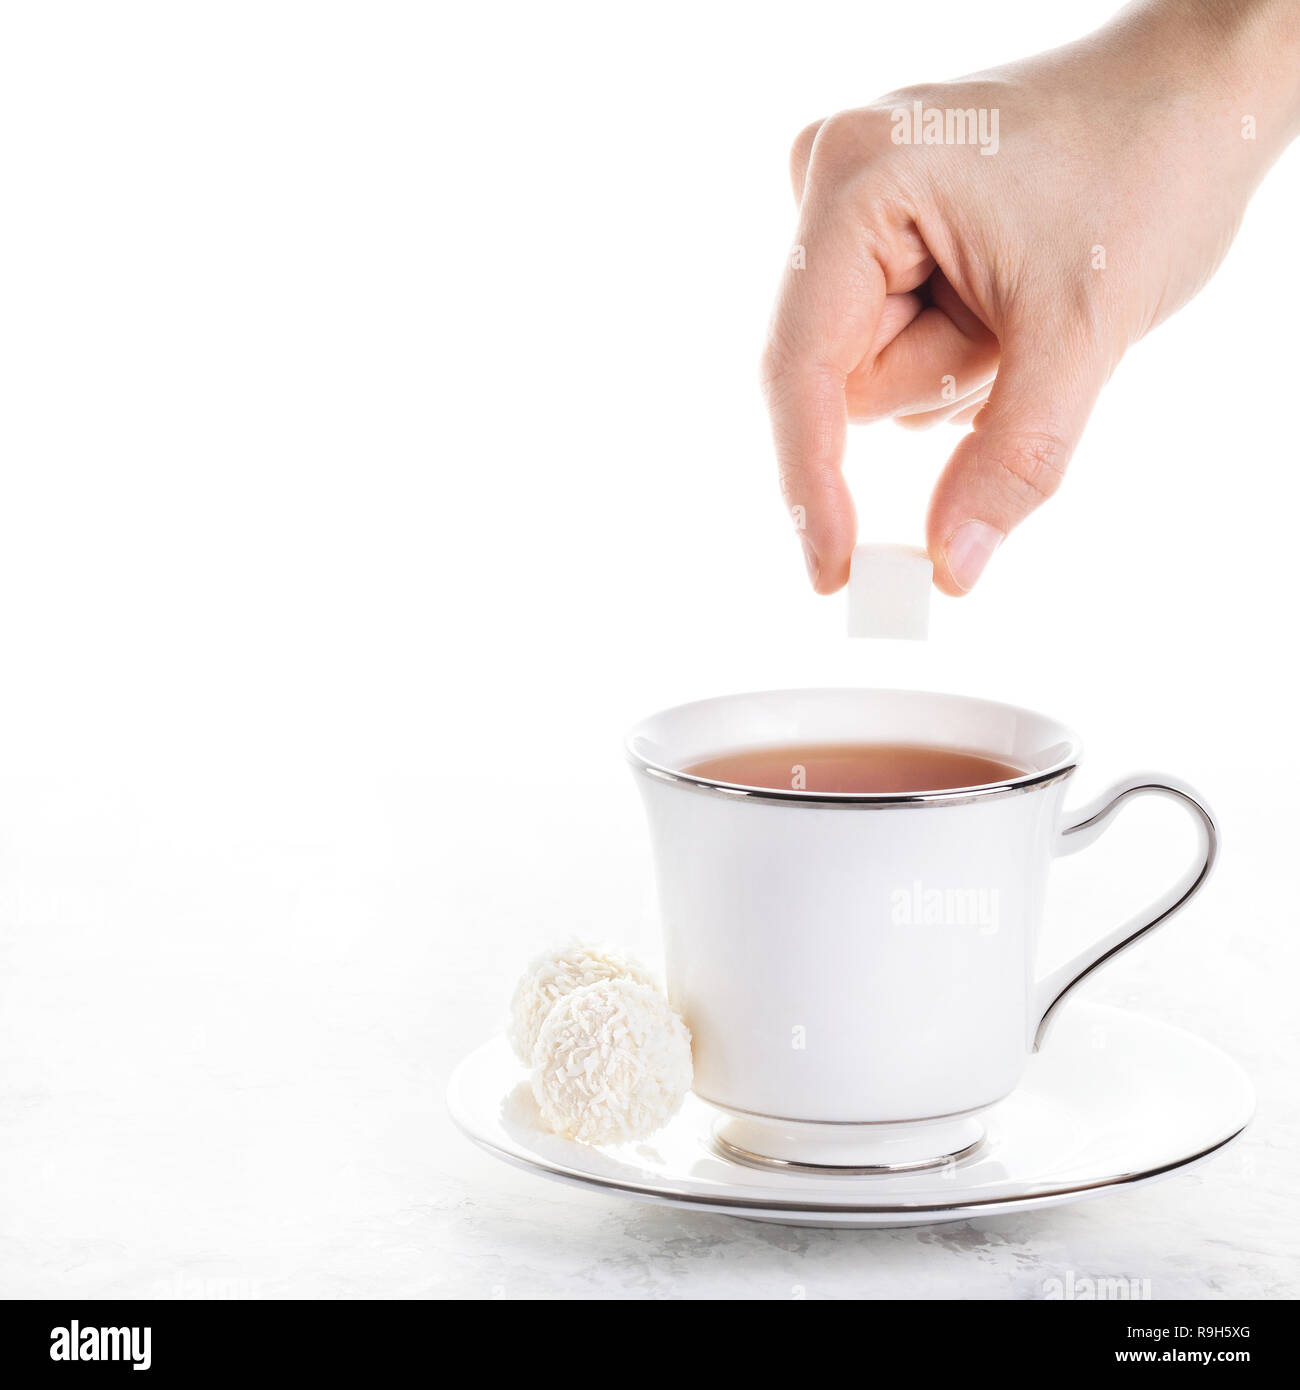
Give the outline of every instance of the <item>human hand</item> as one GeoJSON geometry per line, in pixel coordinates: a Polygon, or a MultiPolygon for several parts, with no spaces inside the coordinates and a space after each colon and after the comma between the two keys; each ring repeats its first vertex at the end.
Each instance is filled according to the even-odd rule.
{"type": "Polygon", "coordinates": [[[970,424],[933,490],[926,537],[938,588],[955,595],[969,591],[1003,537],[1057,489],[1097,396],[1125,350],[1199,291],[1225,255],[1253,188],[1295,132],[1300,111],[1300,7],[1291,0],[1250,0],[1240,7],[1156,0],[1125,12],[1098,34],[1059,50],[959,81],[907,89],[808,127],[794,144],[792,174],[799,211],[797,250],[784,278],[764,358],[763,374],[786,502],[799,520],[810,576],[821,594],[844,586],[857,529],[853,503],[841,472],[846,423],[895,417],[904,425],[970,424]],[[963,127],[967,143],[905,143],[918,102],[922,111],[983,113],[983,125],[963,127]]]}

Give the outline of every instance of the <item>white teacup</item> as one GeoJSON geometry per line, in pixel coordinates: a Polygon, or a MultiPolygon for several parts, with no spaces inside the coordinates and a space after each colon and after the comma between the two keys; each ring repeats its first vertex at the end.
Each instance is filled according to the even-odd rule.
{"type": "Polygon", "coordinates": [[[978,1114],[1013,1091],[1060,1002],[1081,979],[1180,908],[1203,883],[1214,861],[1217,835],[1211,814],[1196,793],[1170,778],[1141,775],[1125,779],[1088,806],[1064,816],[1061,807],[1080,747],[1072,732],[1047,717],[998,703],[944,694],[885,690],[811,689],[732,695],[685,705],[654,715],[631,731],[627,743],[649,814],[664,932],[669,995],[692,1030],[696,1094],[727,1114],[715,1137],[731,1156],[765,1165],[893,1171],[952,1161],[977,1148],[985,1132],[978,1114]],[[1127,798],[1148,793],[1166,795],[1193,813],[1200,838],[1194,864],[1164,896],[1059,969],[1039,977],[1037,959],[1048,871],[1053,858],[1092,844],[1127,798]],[[1031,770],[991,785],[918,794],[825,794],[735,786],[689,775],[683,769],[713,755],[765,746],[853,742],[925,744],[980,753],[1031,770]]]}

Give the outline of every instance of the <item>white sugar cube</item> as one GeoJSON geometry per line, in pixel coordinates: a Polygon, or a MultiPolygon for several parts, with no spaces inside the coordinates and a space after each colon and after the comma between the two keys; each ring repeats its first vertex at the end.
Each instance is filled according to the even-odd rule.
{"type": "Polygon", "coordinates": [[[918,547],[882,544],[860,544],[853,550],[848,588],[848,635],[852,638],[895,638],[924,640],[928,633],[929,602],[933,575],[932,564],[926,552],[918,547]]]}

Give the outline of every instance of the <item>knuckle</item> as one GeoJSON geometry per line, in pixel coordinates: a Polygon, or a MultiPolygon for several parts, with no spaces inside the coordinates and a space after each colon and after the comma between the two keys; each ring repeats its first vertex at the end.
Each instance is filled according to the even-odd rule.
{"type": "Polygon", "coordinates": [[[818,134],[825,123],[822,118],[806,126],[795,139],[790,152],[790,165],[792,174],[801,179],[808,166],[818,134]]]}
{"type": "Polygon", "coordinates": [[[863,123],[858,112],[842,112],[830,117],[822,123],[817,137],[820,154],[837,166],[854,160],[863,148],[863,123]]]}
{"type": "Polygon", "coordinates": [[[1049,430],[1015,435],[1007,445],[996,452],[994,457],[1004,480],[1014,488],[1021,500],[1035,506],[1051,498],[1058,490],[1063,480],[1069,452],[1066,442],[1056,433],[1049,430]]]}
{"type": "MultiPolygon", "coordinates": [[[[835,175],[842,175],[856,170],[869,163],[884,144],[888,145],[890,121],[887,114],[870,107],[837,113],[819,123],[808,147],[810,158],[815,144],[818,164],[825,167],[835,175]]],[[[799,136],[801,141],[807,135],[806,131],[799,136]]]]}
{"type": "Polygon", "coordinates": [[[836,407],[843,413],[846,408],[846,374],[830,362],[814,353],[797,351],[790,347],[784,339],[778,337],[769,342],[760,362],[760,379],[769,406],[778,407],[791,401],[799,401],[810,408],[814,407],[824,413],[836,407]]]}
{"type": "Polygon", "coordinates": [[[770,411],[777,413],[796,393],[794,366],[790,359],[769,349],[764,353],[760,366],[760,383],[764,398],[770,411]]]}
{"type": "Polygon", "coordinates": [[[760,380],[766,392],[770,395],[781,380],[789,373],[789,356],[775,341],[769,341],[763,351],[760,361],[760,380]]]}
{"type": "Polygon", "coordinates": [[[774,327],[767,341],[760,360],[760,380],[769,398],[782,394],[791,386],[806,366],[794,348],[789,334],[774,327]]]}

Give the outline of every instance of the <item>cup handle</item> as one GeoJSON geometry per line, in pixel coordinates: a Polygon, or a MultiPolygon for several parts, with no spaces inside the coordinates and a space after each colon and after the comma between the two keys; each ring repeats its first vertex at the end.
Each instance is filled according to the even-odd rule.
{"type": "Polygon", "coordinates": [[[1132,918],[1044,978],[1033,989],[1030,1017],[1038,1019],[1031,1049],[1038,1052],[1057,1006],[1088,975],[1178,911],[1202,887],[1216,859],[1219,834],[1212,814],[1196,792],[1174,779],[1154,774],[1137,774],[1121,781],[1076,813],[1074,819],[1060,830],[1055,850],[1057,856],[1072,854],[1089,846],[1101,835],[1127,799],[1152,794],[1164,796],[1182,804],[1196,822],[1199,846],[1193,864],[1169,890],[1132,918]]]}

